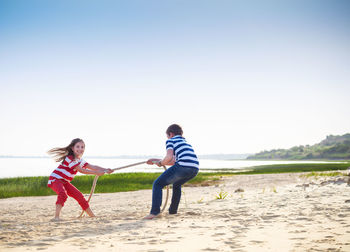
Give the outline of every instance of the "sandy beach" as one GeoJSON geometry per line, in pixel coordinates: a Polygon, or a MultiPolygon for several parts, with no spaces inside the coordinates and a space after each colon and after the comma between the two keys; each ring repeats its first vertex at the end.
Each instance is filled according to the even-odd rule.
{"type": "Polygon", "coordinates": [[[0,200],[0,251],[35,251],[39,250],[58,251],[163,251],[350,251],[350,188],[347,184],[347,176],[314,178],[301,177],[301,174],[267,174],[263,175],[242,175],[223,178],[219,184],[208,186],[184,187],[178,215],[170,215],[165,212],[160,217],[153,220],[141,220],[149,212],[151,201],[151,190],[93,195],[91,207],[98,217],[77,219],[80,213],[80,206],[72,199],[68,199],[63,209],[61,222],[49,222],[54,214],[56,196],[11,198],[0,200]],[[220,195],[226,198],[217,199],[220,195]]]}

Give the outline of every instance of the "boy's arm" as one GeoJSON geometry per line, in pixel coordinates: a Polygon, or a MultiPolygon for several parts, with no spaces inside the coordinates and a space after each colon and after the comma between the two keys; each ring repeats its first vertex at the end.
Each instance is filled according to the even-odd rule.
{"type": "Polygon", "coordinates": [[[175,163],[174,153],[173,149],[168,149],[167,152],[166,156],[159,162],[160,167],[162,165],[174,165],[175,163]]]}

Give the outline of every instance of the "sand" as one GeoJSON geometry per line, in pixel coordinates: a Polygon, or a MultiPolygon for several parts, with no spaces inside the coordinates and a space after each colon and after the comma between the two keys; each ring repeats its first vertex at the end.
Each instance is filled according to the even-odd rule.
{"type": "Polygon", "coordinates": [[[243,175],[226,178],[216,185],[202,187],[184,187],[178,215],[170,215],[166,213],[153,220],[141,220],[149,212],[151,201],[151,190],[94,195],[90,206],[98,217],[77,219],[80,212],[79,206],[73,199],[69,199],[63,209],[61,222],[49,222],[54,213],[56,196],[36,197],[21,197],[0,200],[0,251],[35,251],[39,250],[58,251],[207,251],[350,251],[350,187],[345,176],[321,178],[308,178],[300,177],[301,174],[271,174],[269,175],[243,175]],[[222,197],[227,193],[225,199],[217,199],[221,193],[222,197]],[[234,192],[240,188],[242,192],[234,192]]]}

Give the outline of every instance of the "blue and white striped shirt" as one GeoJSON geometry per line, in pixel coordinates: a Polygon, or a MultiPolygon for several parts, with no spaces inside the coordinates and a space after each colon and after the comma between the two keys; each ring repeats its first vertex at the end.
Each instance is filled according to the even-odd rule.
{"type": "Polygon", "coordinates": [[[179,164],[180,166],[199,169],[199,162],[197,157],[191,145],[186,142],[185,138],[179,135],[178,135],[171,138],[166,141],[166,148],[167,150],[172,149],[174,150],[175,160],[175,162],[179,164]]]}

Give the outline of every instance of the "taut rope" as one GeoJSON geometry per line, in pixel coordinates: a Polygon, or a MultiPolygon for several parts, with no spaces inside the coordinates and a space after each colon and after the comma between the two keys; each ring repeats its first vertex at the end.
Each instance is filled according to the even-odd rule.
{"type": "MultiPolygon", "coordinates": [[[[90,194],[88,198],[87,202],[89,202],[91,198],[94,193],[96,187],[97,181],[99,177],[100,176],[96,175],[93,181],[93,184],[91,188],[90,194]]],[[[128,165],[112,169],[114,171],[123,169],[138,165],[146,163],[148,161],[143,161],[141,162],[135,163],[128,165]]],[[[167,193],[165,202],[161,210],[161,212],[163,212],[166,206],[168,201],[169,191],[169,185],[167,185],[167,193]]],[[[83,210],[79,217],[77,218],[81,218],[83,215],[85,211],[83,210]]],[[[165,169],[163,170],[166,170],[166,167],[165,166],[161,166],[165,169]]]]}

